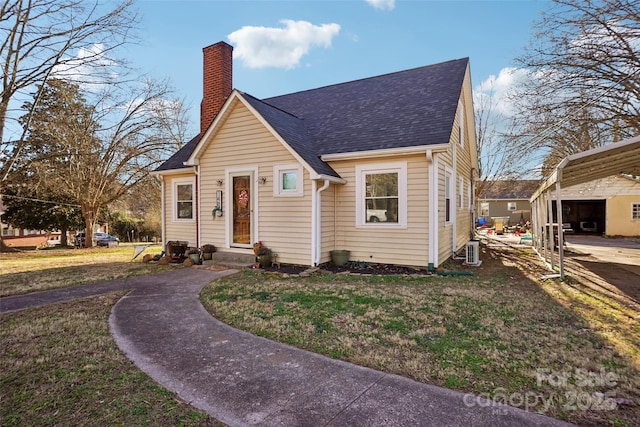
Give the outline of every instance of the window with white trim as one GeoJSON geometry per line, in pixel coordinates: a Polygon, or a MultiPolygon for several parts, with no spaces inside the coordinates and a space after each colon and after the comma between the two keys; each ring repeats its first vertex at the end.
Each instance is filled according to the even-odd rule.
{"type": "Polygon", "coordinates": [[[445,174],[444,190],[445,194],[445,223],[451,222],[452,212],[452,199],[453,185],[456,185],[452,181],[453,179],[452,172],[446,169],[445,174]]]}
{"type": "Polygon", "coordinates": [[[490,213],[489,208],[489,203],[487,202],[480,202],[480,216],[483,217],[489,217],[490,213]]]}
{"type": "Polygon", "coordinates": [[[356,226],[360,227],[403,228],[407,227],[407,162],[394,162],[381,164],[361,165],[356,166],[356,226]]]}
{"type": "Polygon", "coordinates": [[[288,165],[278,165],[274,166],[274,197],[298,197],[303,196],[303,172],[302,165],[290,164],[288,165]]]}
{"type": "Polygon", "coordinates": [[[640,203],[633,203],[632,206],[632,213],[631,217],[632,221],[640,221],[640,203]]]}
{"type": "Polygon", "coordinates": [[[517,205],[516,202],[507,202],[507,209],[510,211],[515,211],[517,209],[517,205]]]}
{"type": "Polygon", "coordinates": [[[467,202],[467,206],[470,211],[472,208],[472,196],[471,198],[472,190],[472,186],[470,181],[469,180],[468,185],[467,202]]]}
{"type": "Polygon", "coordinates": [[[174,182],[174,189],[173,193],[174,197],[174,221],[190,220],[194,220],[194,217],[195,184],[191,177],[186,179],[176,179],[174,182]]]}

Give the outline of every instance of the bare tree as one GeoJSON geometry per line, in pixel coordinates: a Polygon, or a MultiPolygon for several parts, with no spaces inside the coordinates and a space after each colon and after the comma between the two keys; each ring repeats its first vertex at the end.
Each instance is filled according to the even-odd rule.
{"type": "Polygon", "coordinates": [[[169,99],[170,90],[166,82],[143,81],[126,89],[118,86],[105,86],[102,95],[88,102],[86,96],[77,84],[57,79],[51,79],[33,95],[41,97],[36,108],[28,102],[24,111],[34,111],[23,116],[23,122],[29,120],[28,133],[24,145],[24,154],[16,163],[16,168],[8,175],[14,181],[26,176],[25,185],[30,190],[41,189],[48,194],[57,193],[81,208],[86,228],[86,242],[89,247],[92,241],[92,233],[101,210],[126,195],[148,176],[149,171],[157,166],[176,150],[179,143],[171,138],[186,126],[181,120],[185,117],[179,101],[169,99]],[[169,105],[176,115],[166,115],[164,105],[169,105]]]}
{"type": "MultiPolygon", "coordinates": [[[[4,141],[5,123],[10,119],[10,102],[19,94],[24,95],[37,84],[42,84],[52,76],[68,73],[73,74],[75,82],[98,83],[112,80],[115,69],[122,70],[123,63],[109,54],[124,44],[132,41],[132,31],[138,19],[132,7],[132,0],[125,0],[109,10],[99,2],[88,2],[84,0],[4,0],[0,7],[0,62],[2,69],[2,93],[0,99],[0,141],[4,146],[15,144],[10,150],[13,155],[5,166],[3,181],[21,151],[24,133],[12,142],[4,141]]],[[[37,106],[39,96],[35,96],[32,106],[37,106]]]]}
{"type": "Polygon", "coordinates": [[[554,162],[566,155],[639,134],[640,130],[640,0],[553,0],[552,5],[536,25],[532,43],[516,61],[530,72],[528,83],[521,86],[514,100],[519,109],[512,134],[518,148],[531,152],[541,150],[554,156],[545,161],[547,167],[555,166],[554,162]]]}
{"type": "Polygon", "coordinates": [[[498,106],[499,100],[494,88],[495,80],[490,80],[487,86],[474,91],[474,101],[477,143],[477,151],[479,166],[479,180],[476,184],[476,197],[482,195],[490,182],[494,180],[507,180],[519,178],[526,173],[523,164],[526,158],[511,148],[508,132],[502,127],[509,121],[499,110],[498,106]]]}

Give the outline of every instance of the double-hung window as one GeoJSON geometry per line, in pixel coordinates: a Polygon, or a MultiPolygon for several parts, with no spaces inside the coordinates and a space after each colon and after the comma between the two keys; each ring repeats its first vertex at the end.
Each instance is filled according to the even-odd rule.
{"type": "Polygon", "coordinates": [[[632,221],[640,221],[640,203],[633,203],[632,206],[632,213],[631,217],[632,221]]]}
{"type": "Polygon", "coordinates": [[[195,201],[194,183],[193,179],[188,179],[178,179],[174,181],[174,198],[175,202],[174,211],[174,220],[180,221],[183,220],[194,220],[194,199],[195,201]]]}
{"type": "Polygon", "coordinates": [[[407,162],[395,162],[382,164],[360,165],[356,167],[356,223],[357,227],[406,228],[407,224],[407,162]]]}

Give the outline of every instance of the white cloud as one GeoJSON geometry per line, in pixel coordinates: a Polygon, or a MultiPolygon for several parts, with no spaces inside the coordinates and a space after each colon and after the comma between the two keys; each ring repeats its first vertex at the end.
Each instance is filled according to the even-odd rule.
{"type": "Polygon", "coordinates": [[[531,78],[531,74],[528,70],[520,68],[505,68],[500,71],[498,75],[491,75],[474,88],[474,103],[477,107],[490,103],[495,114],[499,114],[505,117],[511,117],[515,114],[513,103],[510,97],[514,88],[523,81],[531,78]]]}
{"type": "Polygon", "coordinates": [[[227,36],[229,40],[234,46],[234,56],[239,59],[247,66],[251,68],[265,68],[270,67],[290,69],[299,65],[301,58],[308,53],[311,47],[316,46],[327,48],[331,46],[332,39],[339,33],[341,26],[335,23],[318,25],[314,25],[306,21],[282,20],[283,28],[245,26],[227,36]]]}
{"type": "Polygon", "coordinates": [[[96,92],[100,90],[104,84],[117,79],[118,75],[114,70],[117,65],[116,61],[108,57],[104,52],[104,45],[99,44],[94,44],[87,48],[80,48],[75,57],[69,58],[64,58],[61,62],[53,68],[52,77],[61,79],[76,83],[84,90],[91,92],[96,92]]]}
{"type": "Polygon", "coordinates": [[[395,0],[365,0],[368,4],[372,6],[376,9],[385,10],[393,10],[395,7],[395,0]]]}

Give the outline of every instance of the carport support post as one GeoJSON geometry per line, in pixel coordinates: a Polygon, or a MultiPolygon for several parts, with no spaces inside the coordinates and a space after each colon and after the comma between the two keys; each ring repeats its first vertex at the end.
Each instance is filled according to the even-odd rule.
{"type": "Polygon", "coordinates": [[[553,218],[552,200],[551,198],[550,189],[548,188],[546,192],[547,210],[547,231],[548,243],[550,258],[550,262],[551,268],[553,271],[555,267],[554,256],[554,241],[553,218]]]}
{"type": "Polygon", "coordinates": [[[564,280],[564,264],[563,266],[564,256],[563,252],[564,242],[563,230],[562,223],[563,225],[562,209],[561,188],[560,179],[556,183],[556,205],[558,224],[558,240],[559,258],[560,278],[564,280]]]}
{"type": "Polygon", "coordinates": [[[541,245],[543,258],[546,263],[547,255],[547,238],[543,218],[543,211],[541,207],[543,198],[542,194],[537,197],[534,203],[536,215],[535,230],[541,234],[539,241],[537,238],[537,243],[541,245]]]}

